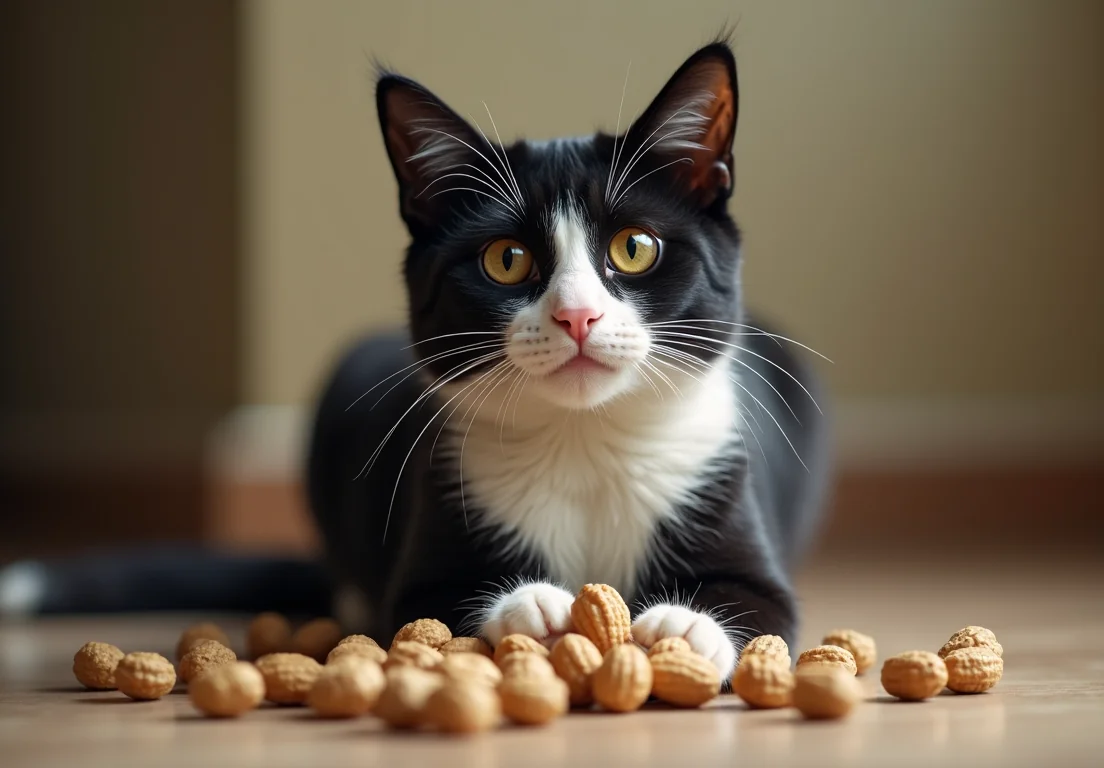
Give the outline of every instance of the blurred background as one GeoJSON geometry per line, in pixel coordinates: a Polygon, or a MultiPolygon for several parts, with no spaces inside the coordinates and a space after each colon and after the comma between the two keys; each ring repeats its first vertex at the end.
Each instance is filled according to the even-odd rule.
{"type": "Polygon", "coordinates": [[[820,547],[821,557],[938,556],[989,549],[1000,555],[1100,553],[1104,425],[1104,4],[1095,0],[976,0],[784,2],[403,1],[5,0],[0,14],[0,561],[154,541],[199,542],[241,551],[311,553],[318,547],[298,486],[304,431],[316,390],[336,354],[359,332],[403,320],[400,254],[406,240],[374,109],[371,66],[375,58],[424,83],[462,114],[489,105],[504,137],[545,138],[613,128],[627,68],[626,116],[642,109],[687,55],[732,23],[742,89],[733,211],[746,232],[746,291],[750,304],[789,335],[825,354],[838,453],[832,519],[820,547]]]}

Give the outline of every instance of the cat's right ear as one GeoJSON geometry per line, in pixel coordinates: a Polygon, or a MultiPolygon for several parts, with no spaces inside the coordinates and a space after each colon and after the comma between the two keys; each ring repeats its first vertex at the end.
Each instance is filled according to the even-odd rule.
{"type": "Polygon", "coordinates": [[[377,82],[376,97],[380,125],[391,164],[399,185],[401,214],[408,227],[413,230],[433,225],[440,217],[441,208],[448,202],[439,198],[438,194],[458,185],[448,183],[463,179],[459,177],[444,177],[450,173],[472,173],[465,166],[475,166],[481,154],[475,149],[484,144],[482,137],[472,127],[429,91],[414,81],[394,74],[383,74],[377,82]]]}

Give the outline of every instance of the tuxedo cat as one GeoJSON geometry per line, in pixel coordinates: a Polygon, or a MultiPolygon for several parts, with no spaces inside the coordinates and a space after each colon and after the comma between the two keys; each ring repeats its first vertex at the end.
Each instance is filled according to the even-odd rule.
{"type": "Polygon", "coordinates": [[[417,617],[435,617],[494,642],[517,631],[550,642],[571,629],[570,609],[574,592],[589,581],[612,584],[634,608],[633,639],[645,646],[667,636],[683,636],[727,677],[743,640],[766,632],[793,641],[798,613],[789,573],[817,525],[826,473],[825,431],[813,378],[792,353],[796,344],[749,320],[740,292],[741,236],[727,209],[734,184],[733,144],[738,114],[737,66],[723,41],[698,50],[675,73],[644,112],[624,130],[577,138],[503,145],[491,119],[490,136],[414,81],[385,72],[377,83],[378,120],[398,186],[399,212],[411,236],[403,267],[409,303],[408,331],[365,338],[344,354],[321,396],[311,438],[307,487],[335,577],[360,606],[363,630],[383,638],[417,617]]]}

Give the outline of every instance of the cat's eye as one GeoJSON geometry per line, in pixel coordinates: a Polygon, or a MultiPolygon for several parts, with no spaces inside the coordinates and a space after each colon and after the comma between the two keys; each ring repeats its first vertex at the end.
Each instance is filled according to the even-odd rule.
{"type": "Polygon", "coordinates": [[[628,275],[639,275],[650,269],[657,261],[659,254],[659,241],[654,235],[638,227],[626,227],[615,234],[610,243],[608,250],[608,260],[611,267],[618,272],[628,275]]]}
{"type": "Polygon", "coordinates": [[[529,250],[518,241],[507,239],[501,239],[493,242],[483,251],[482,261],[484,271],[491,280],[504,285],[517,285],[529,279],[534,271],[534,260],[529,250]]]}

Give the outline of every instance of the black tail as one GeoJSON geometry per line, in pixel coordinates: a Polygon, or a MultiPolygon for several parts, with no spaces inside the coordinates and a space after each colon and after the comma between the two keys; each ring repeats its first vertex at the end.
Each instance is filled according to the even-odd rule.
{"type": "Polygon", "coordinates": [[[76,613],[113,613],[146,611],[215,612],[246,612],[277,611],[291,615],[330,615],[334,590],[330,577],[320,562],[304,559],[226,554],[200,548],[167,547],[134,549],[47,561],[20,561],[0,570],[0,615],[76,613]]]}

